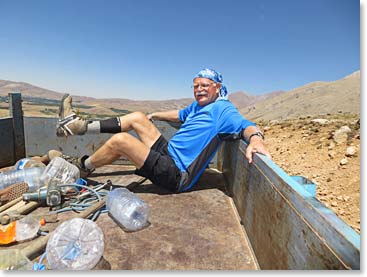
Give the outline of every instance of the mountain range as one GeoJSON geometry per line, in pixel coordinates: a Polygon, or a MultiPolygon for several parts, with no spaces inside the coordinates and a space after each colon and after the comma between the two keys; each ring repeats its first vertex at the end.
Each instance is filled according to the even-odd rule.
{"type": "MultiPolygon", "coordinates": [[[[247,119],[255,120],[267,120],[296,118],[302,116],[314,116],[326,114],[347,113],[356,114],[360,114],[360,72],[359,70],[339,80],[327,82],[323,81],[316,81],[288,91],[276,91],[259,95],[255,95],[242,91],[233,92],[229,94],[229,99],[247,119]]],[[[97,99],[92,97],[82,96],[73,96],[73,102],[78,111],[82,114],[94,115],[94,117],[104,117],[120,115],[133,111],[137,111],[148,112],[183,108],[192,102],[194,98],[174,99],[170,100],[148,101],[139,101],[128,99],[119,98],[109,99],[97,99]]],[[[22,93],[24,115],[28,116],[49,116],[56,117],[58,105],[63,93],[58,92],[38,87],[27,83],[10,81],[4,80],[0,80],[0,116],[5,116],[7,107],[6,101],[8,93],[15,91],[22,93]]]]}

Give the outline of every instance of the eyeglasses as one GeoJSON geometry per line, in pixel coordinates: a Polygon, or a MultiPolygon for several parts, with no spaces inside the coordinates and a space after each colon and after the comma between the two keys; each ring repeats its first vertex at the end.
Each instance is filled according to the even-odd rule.
{"type": "Polygon", "coordinates": [[[190,87],[193,88],[195,90],[199,89],[199,87],[204,88],[202,89],[207,90],[211,85],[215,85],[215,83],[203,83],[201,84],[194,84],[190,87]]]}

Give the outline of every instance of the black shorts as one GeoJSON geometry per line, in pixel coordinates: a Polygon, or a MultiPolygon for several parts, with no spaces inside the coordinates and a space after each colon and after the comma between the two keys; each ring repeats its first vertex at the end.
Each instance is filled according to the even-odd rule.
{"type": "Polygon", "coordinates": [[[151,181],[156,185],[164,187],[172,191],[177,191],[180,182],[181,176],[181,172],[177,167],[175,163],[169,154],[167,147],[168,143],[166,139],[161,135],[153,145],[150,150],[149,154],[143,165],[140,169],[135,169],[135,174],[148,178],[151,181]]]}

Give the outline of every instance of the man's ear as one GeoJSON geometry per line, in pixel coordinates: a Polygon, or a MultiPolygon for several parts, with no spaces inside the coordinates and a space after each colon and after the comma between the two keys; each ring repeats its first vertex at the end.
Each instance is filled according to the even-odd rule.
{"type": "Polygon", "coordinates": [[[221,84],[220,83],[216,83],[216,93],[220,94],[219,93],[221,87],[221,84]]]}

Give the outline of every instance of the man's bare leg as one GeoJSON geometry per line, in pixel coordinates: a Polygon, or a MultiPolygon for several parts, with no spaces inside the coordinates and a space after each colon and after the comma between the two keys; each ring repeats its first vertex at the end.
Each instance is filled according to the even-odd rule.
{"type": "Polygon", "coordinates": [[[77,116],[72,107],[72,98],[68,95],[64,95],[61,102],[59,110],[59,122],[57,128],[57,136],[82,135],[90,131],[93,133],[116,133],[90,157],[84,156],[78,159],[73,162],[80,170],[82,178],[88,176],[94,169],[111,163],[123,156],[130,160],[138,169],[142,167],[149,153],[151,147],[161,135],[159,131],[144,113],[136,112],[123,116],[100,121],[87,121],[77,116]],[[139,140],[126,132],[134,130],[141,140],[139,140]]]}
{"type": "Polygon", "coordinates": [[[133,136],[127,133],[123,132],[118,134],[113,135],[110,139],[88,158],[92,164],[96,168],[110,164],[118,159],[123,156],[130,160],[137,168],[141,168],[143,166],[146,159],[150,151],[150,147],[149,147],[133,136]]]}
{"type": "Polygon", "coordinates": [[[152,123],[144,113],[138,112],[133,112],[135,113],[128,114],[124,116],[120,117],[121,128],[121,132],[127,132],[133,130],[136,132],[140,139],[143,144],[150,148],[156,141],[161,135],[161,134],[154,124],[152,123]]]}

